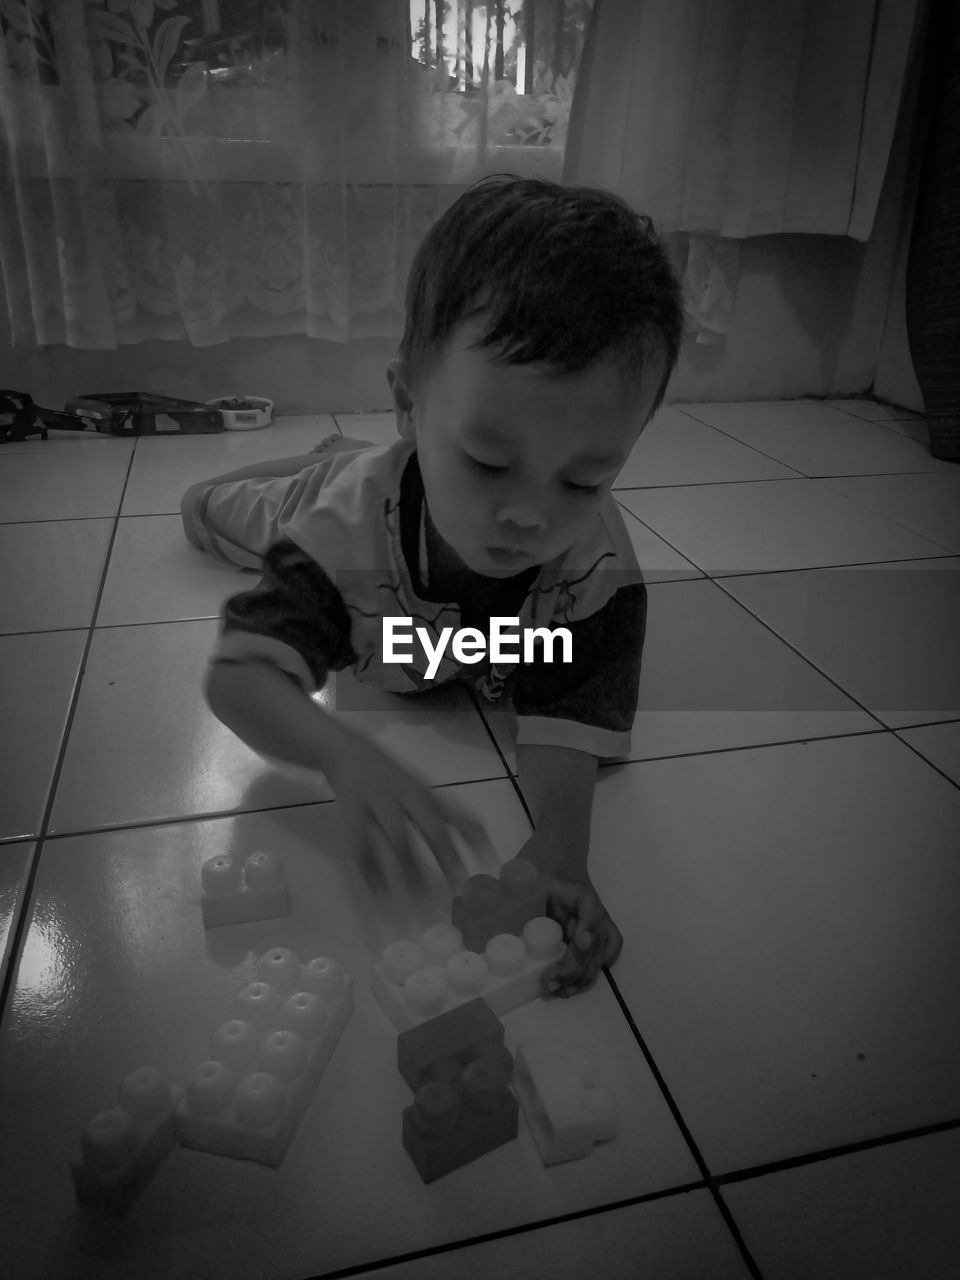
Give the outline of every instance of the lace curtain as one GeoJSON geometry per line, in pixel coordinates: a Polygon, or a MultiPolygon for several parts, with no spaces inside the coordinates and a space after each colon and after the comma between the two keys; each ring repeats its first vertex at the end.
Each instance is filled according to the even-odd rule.
{"type": "Polygon", "coordinates": [[[427,228],[469,183],[500,170],[560,180],[567,123],[593,0],[450,0],[0,0],[0,264],[13,343],[109,349],[147,339],[182,339],[200,347],[246,337],[299,333],[343,343],[366,337],[400,337],[408,265],[427,228]]]}

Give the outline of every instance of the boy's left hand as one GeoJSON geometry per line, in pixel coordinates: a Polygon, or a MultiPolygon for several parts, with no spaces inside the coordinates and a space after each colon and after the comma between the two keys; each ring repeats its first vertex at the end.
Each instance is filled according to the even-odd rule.
{"type": "Polygon", "coordinates": [[[548,900],[548,914],[563,927],[567,949],[562,958],[544,973],[541,984],[544,996],[568,997],[587,989],[593,985],[603,967],[613,965],[619,956],[624,939],[591,884],[561,879],[542,871],[547,884],[548,900]]]}

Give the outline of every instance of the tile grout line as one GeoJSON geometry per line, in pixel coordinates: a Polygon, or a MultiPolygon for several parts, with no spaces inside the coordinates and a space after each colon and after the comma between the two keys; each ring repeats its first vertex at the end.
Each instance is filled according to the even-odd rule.
{"type": "Polygon", "coordinates": [[[26,932],[31,900],[58,786],[83,683],[88,658],[96,627],[96,621],[107,577],[123,504],[136,452],[136,441],[134,441],[113,520],[113,526],[104,557],[103,567],[72,694],[69,704],[38,831],[35,837],[36,844],[19,897],[19,912],[8,945],[8,963],[0,991],[0,1024],[6,1015],[8,999],[14,987],[19,967],[19,957],[26,932]]]}
{"type": "Polygon", "coordinates": [[[494,1231],[485,1232],[476,1236],[387,1257],[371,1262],[355,1264],[329,1272],[318,1273],[304,1280],[345,1280],[349,1277],[366,1274],[409,1262],[453,1253],[496,1241],[615,1212],[635,1206],[673,1198],[703,1189],[702,1184],[695,1182],[587,1208],[494,1231]]]}
{"type": "MultiPolygon", "coordinates": [[[[753,1280],[762,1280],[762,1276],[743,1239],[735,1220],[713,1184],[709,1170],[678,1107],[674,1101],[660,1072],[608,968],[604,965],[602,972],[641,1051],[658,1087],[716,1205],[753,1280]]],[[[519,779],[513,775],[505,758],[479,706],[475,701],[494,746],[508,771],[508,775],[532,829],[535,825],[519,784],[519,779]]],[[[475,698],[474,690],[470,688],[471,696],[475,698]]]]}

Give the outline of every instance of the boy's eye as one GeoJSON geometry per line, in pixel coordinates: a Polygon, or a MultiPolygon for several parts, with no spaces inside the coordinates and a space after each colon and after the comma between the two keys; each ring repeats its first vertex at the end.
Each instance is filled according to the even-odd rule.
{"type": "Polygon", "coordinates": [[[574,492],[586,495],[596,494],[601,488],[600,484],[590,485],[582,485],[571,482],[567,482],[567,487],[574,492]]]}
{"type": "Polygon", "coordinates": [[[464,457],[470,467],[481,473],[492,474],[501,473],[508,470],[507,466],[494,465],[483,462],[464,452],[464,457]]]}

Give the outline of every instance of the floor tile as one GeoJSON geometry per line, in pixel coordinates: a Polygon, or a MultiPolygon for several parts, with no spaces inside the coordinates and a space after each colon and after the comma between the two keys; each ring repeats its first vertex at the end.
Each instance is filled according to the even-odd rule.
{"type": "Polygon", "coordinates": [[[923,415],[905,407],[887,404],[867,399],[850,398],[830,400],[826,403],[839,410],[869,421],[886,423],[891,421],[906,420],[922,421],[923,415]]]}
{"type": "Polygon", "coordinates": [[[0,597],[4,601],[0,633],[88,627],[91,623],[114,522],[108,519],[0,524],[0,597]]]}
{"type": "Polygon", "coordinates": [[[960,469],[953,474],[852,477],[823,482],[827,488],[848,498],[853,502],[935,543],[945,550],[960,554],[960,469]]]}
{"type": "Polygon", "coordinates": [[[742,413],[748,406],[719,405],[690,407],[688,411],[702,420],[720,428],[742,442],[807,476],[829,476],[900,472],[948,472],[951,464],[935,458],[919,443],[826,405],[800,405],[791,415],[786,401],[774,411],[773,407],[760,414],[753,405],[749,414],[742,413]]]}
{"type": "MultiPolygon", "coordinates": [[[[638,706],[628,759],[649,759],[666,756],[876,730],[880,725],[745,610],[729,599],[715,583],[704,581],[654,584],[648,588],[648,611],[638,706]]],[[[480,700],[479,705],[511,767],[516,768],[516,736],[514,719],[507,709],[480,700]]]]}
{"type": "MultiPolygon", "coordinates": [[[[619,1106],[619,1136],[582,1161],[545,1171],[529,1134],[425,1188],[400,1143],[401,1112],[411,1098],[396,1069],[396,1032],[368,993],[372,953],[362,940],[367,930],[336,803],[207,821],[50,840],[44,846],[14,994],[0,1032],[0,1126],[22,1158],[0,1168],[3,1203],[18,1206],[5,1228],[5,1256],[19,1257],[18,1275],[70,1276],[79,1262],[98,1275],[160,1277],[175,1275],[311,1275],[328,1268],[359,1265],[698,1181],[697,1169],[608,985],[603,981],[573,1001],[535,1002],[504,1017],[508,1046],[527,1034],[591,1040],[619,1106]],[[272,1169],[180,1148],[171,1156],[118,1230],[75,1208],[66,1167],[88,1114],[108,1104],[125,1071],[138,1064],[159,1064],[179,1083],[204,1052],[212,1031],[230,1012],[234,992],[253,975],[254,956],[277,945],[337,958],[356,979],[358,1006],[282,1166],[272,1169]],[[207,856],[273,847],[284,859],[294,905],[288,918],[204,932],[198,905],[198,867],[207,856]]],[[[503,781],[456,788],[462,802],[493,818],[498,842],[512,854],[530,830],[510,784],[503,781]]],[[[729,1248],[715,1222],[707,1222],[704,1242],[717,1239],[729,1267],[729,1248]]]]}
{"type": "Polygon", "coordinates": [[[79,444],[74,448],[44,455],[38,453],[4,455],[0,449],[0,518],[4,522],[60,520],[115,516],[119,508],[133,446],[131,441],[115,440],[102,449],[88,449],[79,444]]]}
{"type": "Polygon", "coordinates": [[[499,1280],[503,1276],[513,1280],[580,1280],[591,1273],[606,1280],[635,1280],[648,1276],[657,1280],[745,1280],[750,1273],[708,1192],[699,1190],[492,1240],[457,1250],[356,1274],[355,1280],[499,1280]]]}
{"type": "Polygon", "coordinates": [[[662,408],[645,429],[617,479],[614,489],[790,478],[797,476],[795,471],[674,408],[662,408]]]}
{"type": "Polygon", "coordinates": [[[246,432],[226,432],[171,439],[148,437],[139,438],[121,513],[125,516],[179,513],[181,497],[191,485],[205,479],[245,467],[255,462],[305,454],[338,429],[330,414],[280,417],[263,429],[246,432]]]}
{"type": "MultiPolygon", "coordinates": [[[[62,832],[325,799],[333,794],[323,777],[283,772],[260,758],[212,715],[202,696],[202,681],[220,624],[213,620],[98,629],[94,636],[51,820],[51,832],[62,832]]],[[[365,689],[343,672],[321,697],[346,715],[356,717],[382,748],[395,753],[432,785],[503,775],[503,768],[464,689],[441,689],[411,701],[365,689]]]]}
{"type": "Polygon", "coordinates": [[[765,1280],[915,1280],[954,1280],[960,1255],[960,1216],[957,1212],[960,1162],[960,1130],[952,1130],[803,1166],[724,1187],[722,1193],[765,1280]]]}
{"type": "Polygon", "coordinates": [[[862,505],[844,499],[823,481],[797,480],[618,492],[618,501],[691,561],[714,576],[914,558],[942,553],[941,546],[867,510],[862,505]]]}
{"type": "Polygon", "coordinates": [[[0,749],[0,840],[38,835],[53,775],[88,632],[78,630],[24,634],[0,637],[0,749]]]}
{"type": "Polygon", "coordinates": [[[898,730],[897,736],[907,743],[960,786],[960,720],[946,723],[898,730]]]}
{"type": "Polygon", "coordinates": [[[0,845],[0,989],[3,984],[11,959],[12,942],[20,913],[23,908],[25,887],[35,850],[34,843],[20,842],[0,845]]]}
{"type": "Polygon", "coordinates": [[[621,512],[638,562],[642,570],[645,582],[650,583],[654,582],[703,577],[703,573],[644,525],[632,512],[621,506],[621,512]]]}
{"type": "Polygon", "coordinates": [[[711,1172],[719,1174],[953,1119],[960,1114],[956,1067],[960,1051],[960,1025],[955,1016],[960,968],[956,907],[960,884],[955,835],[960,828],[960,792],[889,733],[623,766],[602,776],[594,808],[590,876],[624,933],[624,948],[612,974],[711,1172]]]}
{"type": "Polygon", "coordinates": [[[119,522],[97,620],[97,626],[106,626],[217,617],[225,600],[232,595],[252,588],[259,580],[258,574],[233,567],[199,550],[187,542],[180,515],[124,517],[119,522]]]}
{"type": "Polygon", "coordinates": [[[722,579],[722,585],[753,614],[885,724],[892,727],[960,717],[960,558],[948,558],[872,566],[864,569],[817,570],[722,579]]]}

